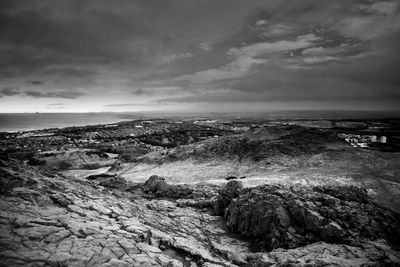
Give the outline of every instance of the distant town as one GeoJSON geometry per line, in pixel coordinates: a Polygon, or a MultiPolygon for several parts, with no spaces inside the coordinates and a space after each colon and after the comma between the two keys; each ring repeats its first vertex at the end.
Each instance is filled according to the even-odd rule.
{"type": "Polygon", "coordinates": [[[377,143],[386,144],[387,142],[387,137],[382,135],[382,136],[373,135],[369,135],[349,134],[341,133],[337,136],[342,139],[343,139],[353,147],[357,147],[366,148],[370,146],[370,144],[377,143]]]}

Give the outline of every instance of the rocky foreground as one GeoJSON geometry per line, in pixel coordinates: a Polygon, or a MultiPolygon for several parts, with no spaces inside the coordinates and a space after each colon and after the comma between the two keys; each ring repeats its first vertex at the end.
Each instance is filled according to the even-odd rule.
{"type": "Polygon", "coordinates": [[[0,161],[0,266],[256,266],[399,266],[400,223],[399,215],[373,202],[362,188],[350,187],[301,187],[265,186],[244,189],[240,181],[232,180],[223,188],[206,184],[188,185],[170,185],[162,178],[153,175],[145,184],[131,184],[119,176],[105,175],[90,176],[87,180],[69,179],[12,161],[0,161]]]}

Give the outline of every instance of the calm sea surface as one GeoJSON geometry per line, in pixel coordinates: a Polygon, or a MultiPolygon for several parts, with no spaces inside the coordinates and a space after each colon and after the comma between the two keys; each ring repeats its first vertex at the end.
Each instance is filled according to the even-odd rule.
{"type": "Polygon", "coordinates": [[[78,126],[102,124],[106,124],[129,120],[137,119],[137,116],[117,113],[29,113],[17,114],[0,114],[0,132],[11,132],[33,130],[49,128],[59,128],[73,126],[78,126]]]}

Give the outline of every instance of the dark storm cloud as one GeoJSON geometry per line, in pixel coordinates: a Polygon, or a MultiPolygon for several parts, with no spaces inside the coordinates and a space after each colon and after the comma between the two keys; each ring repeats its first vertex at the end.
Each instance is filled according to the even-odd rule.
{"type": "Polygon", "coordinates": [[[399,2],[395,0],[334,0],[330,1],[312,0],[254,0],[250,1],[234,0],[157,0],[151,1],[129,0],[110,1],[106,0],[48,0],[38,1],[28,0],[12,1],[0,0],[0,84],[3,88],[0,92],[2,100],[19,96],[30,97],[39,103],[41,98],[58,98],[75,99],[85,95],[91,95],[93,107],[97,98],[112,102],[99,104],[100,107],[112,107],[122,99],[133,102],[173,103],[223,103],[285,101],[289,103],[306,100],[316,102],[330,101],[334,103],[347,102],[355,99],[373,101],[384,108],[386,101],[400,101],[398,90],[400,83],[398,72],[400,61],[400,19],[399,2]]]}
{"type": "Polygon", "coordinates": [[[137,95],[147,95],[151,94],[149,95],[153,94],[151,92],[147,92],[143,89],[139,89],[134,91],[133,90],[132,94],[137,95]]]}
{"type": "Polygon", "coordinates": [[[54,68],[50,68],[44,71],[45,74],[54,74],[58,76],[63,76],[82,77],[86,77],[94,75],[96,72],[95,70],[91,70],[78,68],[74,67],[56,67],[54,68]]]}
{"type": "Polygon", "coordinates": [[[85,95],[85,94],[81,92],[65,91],[55,91],[51,92],[31,91],[26,91],[22,93],[24,94],[35,98],[58,98],[75,99],[81,96],[85,95]]]}
{"type": "Polygon", "coordinates": [[[5,87],[1,89],[0,90],[0,97],[24,96],[28,96],[36,98],[58,98],[75,99],[81,96],[86,95],[82,92],[66,91],[45,91],[23,90],[19,89],[21,88],[15,87],[5,87]]]}
{"type": "MultiPolygon", "coordinates": [[[[383,101],[387,100],[394,101],[400,101],[400,92],[394,88],[384,90],[377,92],[374,91],[372,87],[354,90],[357,87],[344,83],[333,81],[328,82],[324,81],[313,81],[311,87],[296,87],[295,91],[287,89],[288,87],[277,86],[268,88],[269,89],[256,92],[233,91],[228,91],[214,92],[206,94],[190,96],[169,98],[158,100],[158,103],[239,103],[247,102],[251,103],[258,102],[281,101],[290,103],[296,101],[332,101],[355,100],[368,100],[383,101]],[[338,95],[338,91],[322,88],[328,84],[328,86],[337,87],[341,86],[342,88],[348,90],[341,90],[338,95]]],[[[291,86],[297,86],[294,82],[291,86]]]]}
{"type": "Polygon", "coordinates": [[[41,85],[45,83],[42,81],[35,80],[31,80],[26,82],[33,85],[41,85]]]}
{"type": "MultiPolygon", "coordinates": [[[[167,43],[172,43],[192,33],[185,32],[185,26],[180,23],[186,20],[186,25],[191,24],[196,28],[204,29],[210,26],[206,23],[191,22],[191,19],[201,19],[202,13],[208,10],[207,4],[196,1],[147,1],[118,1],[118,4],[108,1],[76,1],[22,1],[4,2],[0,12],[0,36],[3,43],[12,45],[10,62],[15,62],[20,54],[24,52],[31,53],[30,51],[22,51],[32,48],[41,53],[41,57],[32,54],[26,61],[40,61],[44,63],[67,61],[109,62],[113,60],[124,61],[134,60],[138,62],[144,61],[143,57],[152,54],[151,50],[167,43]],[[165,27],[169,28],[165,32],[165,27]]],[[[217,4],[217,10],[227,13],[223,4],[217,4]]],[[[221,20],[225,17],[222,13],[221,20]]]]}
{"type": "Polygon", "coordinates": [[[0,97],[7,96],[12,96],[19,95],[20,93],[18,88],[16,87],[5,87],[0,89],[0,97]]]}
{"type": "MultiPolygon", "coordinates": [[[[197,95],[164,99],[160,102],[190,103],[195,102],[241,102],[296,101],[305,100],[338,102],[348,100],[368,100],[380,102],[383,107],[386,101],[400,101],[399,86],[399,76],[396,75],[400,52],[392,39],[398,40],[399,26],[393,24],[400,21],[396,2],[377,2],[371,5],[362,1],[354,1],[339,8],[327,5],[328,9],[322,6],[326,2],[305,1],[304,5],[298,2],[292,5],[283,5],[275,10],[263,11],[251,16],[243,30],[231,41],[227,40],[226,44],[236,44],[236,47],[229,50],[231,61],[222,66],[178,77],[178,81],[188,86],[195,84],[199,87],[208,87],[210,92],[206,94],[202,92],[197,95]],[[351,9],[370,9],[366,14],[354,15],[342,8],[347,7],[351,9]],[[323,17],[339,24],[325,26],[323,17]],[[315,26],[303,25],[298,22],[313,22],[315,26]],[[296,25],[290,23],[297,20],[296,25]],[[395,6],[394,10],[388,9],[395,6]]],[[[334,1],[334,5],[338,6],[343,1],[334,1]]]]}
{"type": "Polygon", "coordinates": [[[82,57],[89,60],[98,60],[112,58],[124,57],[124,49],[120,47],[120,42],[127,39],[126,37],[132,34],[139,36],[147,31],[146,26],[132,16],[125,16],[128,14],[110,12],[105,5],[99,4],[92,2],[92,6],[88,2],[77,3],[77,1],[62,1],[55,3],[51,1],[31,2],[33,1],[17,1],[14,6],[2,10],[1,14],[0,29],[1,37],[3,42],[11,44],[25,45],[31,47],[42,49],[48,49],[43,56],[49,56],[55,51],[66,57],[82,57]],[[130,27],[125,27],[130,24],[130,27]]]}

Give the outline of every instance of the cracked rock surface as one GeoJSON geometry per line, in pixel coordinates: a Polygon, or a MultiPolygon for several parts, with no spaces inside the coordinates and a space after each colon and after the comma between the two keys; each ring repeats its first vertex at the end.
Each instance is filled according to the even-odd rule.
{"type": "Polygon", "coordinates": [[[372,202],[365,191],[356,187],[317,187],[313,188],[300,186],[288,188],[266,185],[244,190],[237,198],[231,201],[226,210],[224,215],[228,227],[231,231],[256,240],[258,249],[268,251],[278,248],[294,248],[321,241],[333,243],[357,244],[359,241],[385,239],[395,246],[400,245],[400,220],[397,214],[372,202]]]}
{"type": "MultiPolygon", "coordinates": [[[[390,243],[386,235],[373,235],[357,239],[353,242],[341,243],[323,239],[310,241],[291,249],[282,246],[269,252],[255,252],[250,243],[256,238],[260,244],[265,244],[269,233],[264,223],[254,224],[256,218],[260,223],[263,217],[245,215],[249,208],[256,212],[255,201],[248,196],[253,192],[235,185],[223,190],[208,186],[169,185],[160,178],[153,178],[144,185],[135,186],[127,184],[127,191],[120,188],[126,183],[117,178],[118,188],[106,187],[110,184],[105,177],[98,177],[102,181],[69,179],[12,161],[6,162],[0,163],[0,210],[0,266],[7,266],[320,266],[324,265],[337,266],[374,266],[378,264],[400,264],[400,256],[390,243]],[[244,233],[257,226],[258,233],[249,240],[233,236],[228,229],[248,237],[244,233]],[[212,208],[222,198],[224,202],[220,208],[225,209],[225,217],[214,215],[212,208]],[[241,218],[237,222],[234,218],[241,218]]],[[[285,194],[295,194],[284,190],[273,210],[273,223],[280,223],[278,231],[282,235],[281,229],[288,229],[293,225],[288,198],[281,197],[285,194]]],[[[320,199],[304,198],[317,207],[307,208],[318,213],[312,221],[317,224],[321,218],[321,227],[335,222],[345,231],[351,231],[358,228],[343,225],[322,212],[322,207],[329,205],[320,199]],[[317,201],[322,201],[320,207],[317,201]]],[[[259,193],[266,200],[268,195],[275,196],[275,191],[259,193]]],[[[376,217],[370,218],[371,231],[375,229],[371,220],[382,223],[376,217]]],[[[263,206],[264,215],[268,213],[269,205],[263,206]]],[[[339,202],[353,202],[337,198],[339,202]]],[[[337,206],[344,209],[347,204],[337,206]]],[[[329,195],[321,191],[322,196],[329,195]]],[[[354,236],[360,235],[355,231],[354,236]]]]}
{"type": "Polygon", "coordinates": [[[231,262],[216,253],[212,247],[213,242],[222,250],[227,250],[224,245],[231,242],[233,246],[240,246],[240,242],[232,238],[224,237],[224,244],[221,243],[219,236],[226,236],[221,218],[189,207],[178,207],[176,202],[167,200],[149,200],[123,191],[107,189],[94,182],[74,180],[69,180],[63,177],[46,175],[26,166],[21,167],[12,163],[8,166],[1,168],[3,190],[7,185],[7,194],[3,194],[0,199],[1,214],[0,219],[0,262],[6,266],[151,266],[194,266],[211,264],[225,266],[235,266],[231,262]]]}

